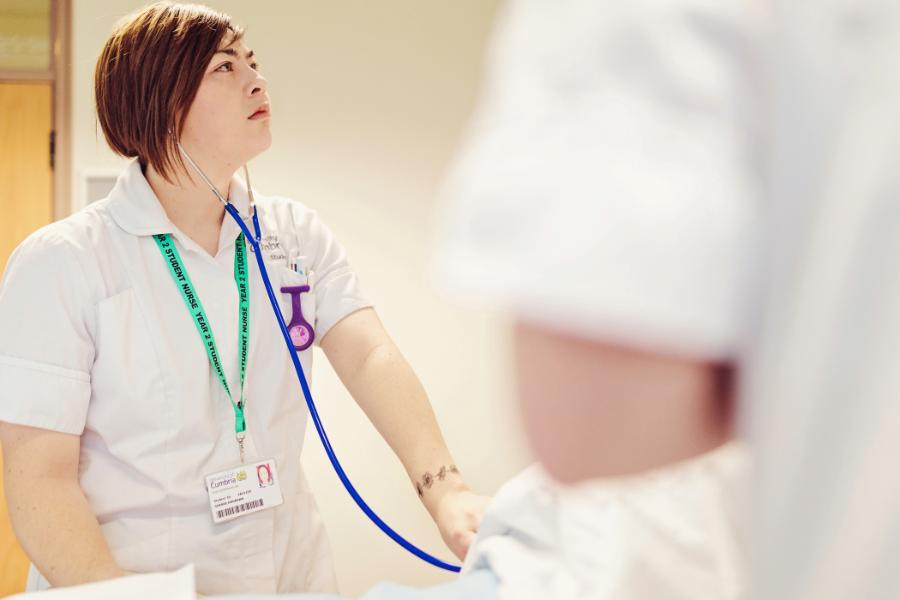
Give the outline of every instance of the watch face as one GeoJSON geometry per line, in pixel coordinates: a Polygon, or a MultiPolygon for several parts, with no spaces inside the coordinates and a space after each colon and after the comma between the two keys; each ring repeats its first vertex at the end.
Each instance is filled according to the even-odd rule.
{"type": "Polygon", "coordinates": [[[309,342],[310,334],[308,328],[302,325],[296,325],[289,330],[291,340],[295,347],[299,348],[304,346],[309,342]]]}

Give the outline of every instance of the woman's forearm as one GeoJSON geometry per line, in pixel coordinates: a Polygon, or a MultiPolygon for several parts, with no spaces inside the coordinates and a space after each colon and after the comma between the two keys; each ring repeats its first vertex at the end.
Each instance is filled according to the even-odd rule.
{"type": "Polygon", "coordinates": [[[469,489],[456,467],[444,440],[424,388],[411,367],[385,330],[372,309],[364,309],[352,314],[341,321],[327,333],[321,343],[323,350],[347,389],[403,464],[423,503],[438,527],[445,542],[458,558],[463,559],[476,535],[488,499],[477,495],[469,489]]]}
{"type": "Polygon", "coordinates": [[[79,485],[73,481],[38,476],[32,477],[12,477],[8,471],[6,490],[11,520],[18,539],[29,558],[53,586],[73,585],[121,576],[125,573],[116,564],[98,524],[79,485]]]}
{"type": "Polygon", "coordinates": [[[321,343],[326,355],[346,388],[400,460],[414,485],[423,481],[427,473],[433,477],[433,486],[421,494],[424,504],[432,514],[444,492],[466,488],[458,472],[451,471],[453,460],[442,435],[426,393],[418,378],[382,325],[374,310],[369,308],[355,312],[342,320],[327,333],[321,343]]]}
{"type": "Polygon", "coordinates": [[[441,467],[449,468],[454,462],[447,447],[424,388],[407,361],[393,343],[382,343],[371,350],[353,379],[347,382],[348,390],[376,428],[402,462],[411,480],[418,483],[425,473],[437,474],[441,467]]]}

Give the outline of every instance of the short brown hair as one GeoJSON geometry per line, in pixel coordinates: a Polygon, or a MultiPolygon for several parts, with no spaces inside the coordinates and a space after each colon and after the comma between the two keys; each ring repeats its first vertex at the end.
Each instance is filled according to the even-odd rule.
{"type": "Polygon", "coordinates": [[[143,166],[150,164],[167,180],[175,167],[185,166],[175,143],[203,78],[206,68],[225,36],[230,33],[234,42],[242,37],[244,30],[233,24],[229,16],[201,5],[157,2],[122,20],[107,41],[98,59],[95,71],[95,98],[99,121],[109,146],[118,154],[129,158],[138,157],[143,166]]]}

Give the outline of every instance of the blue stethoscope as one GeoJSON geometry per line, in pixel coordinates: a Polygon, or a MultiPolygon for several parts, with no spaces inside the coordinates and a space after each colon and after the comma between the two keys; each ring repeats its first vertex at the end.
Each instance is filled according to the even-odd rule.
{"type": "MultiPolygon", "coordinates": [[[[260,250],[261,231],[248,172],[245,164],[243,168],[250,202],[253,230],[252,234],[238,211],[217,189],[179,143],[179,150],[193,168],[223,204],[225,209],[240,228],[253,249],[259,269],[270,303],[291,358],[311,416],[320,440],[331,464],[348,493],[365,515],[389,537],[406,550],[426,562],[442,569],[453,572],[460,572],[461,568],[443,561],[418,548],[385,523],[369,506],[357,491],[347,476],[336,455],[319,416],[297,351],[298,336],[301,336],[303,346],[308,347],[312,342],[313,331],[310,326],[306,337],[293,326],[301,324],[292,319],[293,337],[291,329],[285,323],[260,250]]],[[[299,303],[299,294],[292,293],[294,303],[299,303]]]]}

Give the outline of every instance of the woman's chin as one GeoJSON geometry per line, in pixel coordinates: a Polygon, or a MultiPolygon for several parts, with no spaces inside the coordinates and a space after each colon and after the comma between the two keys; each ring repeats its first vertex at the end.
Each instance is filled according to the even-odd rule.
{"type": "Polygon", "coordinates": [[[271,147],[272,143],[271,135],[264,136],[259,136],[251,146],[244,148],[249,151],[244,162],[248,162],[259,156],[265,152],[271,147]]]}

